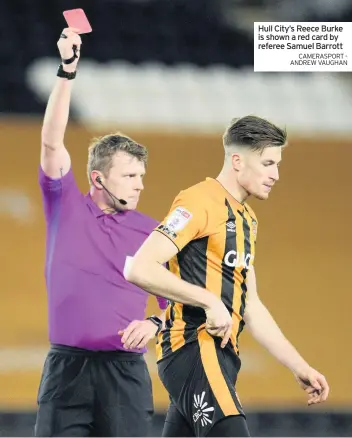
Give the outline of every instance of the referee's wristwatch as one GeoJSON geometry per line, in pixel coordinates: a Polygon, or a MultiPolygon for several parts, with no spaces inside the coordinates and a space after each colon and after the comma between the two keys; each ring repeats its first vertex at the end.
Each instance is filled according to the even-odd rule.
{"type": "Polygon", "coordinates": [[[151,316],[145,319],[152,321],[158,328],[157,331],[155,335],[156,336],[158,335],[162,328],[163,323],[161,319],[154,315],[151,316]]]}
{"type": "Polygon", "coordinates": [[[57,76],[61,78],[65,78],[69,80],[75,79],[76,75],[76,71],[72,72],[68,72],[63,69],[63,67],[62,62],[59,66],[57,73],[57,76]]]}

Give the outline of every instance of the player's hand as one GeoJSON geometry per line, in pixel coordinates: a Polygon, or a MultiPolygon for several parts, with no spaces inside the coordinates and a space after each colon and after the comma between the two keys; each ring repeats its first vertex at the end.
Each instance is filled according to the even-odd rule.
{"type": "Polygon", "coordinates": [[[74,53],[73,46],[76,46],[76,54],[77,58],[70,64],[63,64],[64,68],[73,71],[75,70],[80,56],[80,49],[82,42],[80,37],[78,33],[78,29],[72,28],[64,28],[57,43],[58,48],[60,53],[61,59],[69,59],[73,57],[74,53]]]}
{"type": "Polygon", "coordinates": [[[205,309],[206,317],[206,330],[210,335],[222,337],[221,347],[224,348],[227,344],[229,340],[231,335],[233,322],[230,313],[222,301],[215,297],[211,304],[205,309]]]}
{"type": "Polygon", "coordinates": [[[308,406],[326,401],[329,393],[329,386],[324,376],[320,373],[311,367],[307,367],[305,370],[294,373],[296,379],[301,387],[308,395],[308,406]]]}
{"type": "Polygon", "coordinates": [[[134,320],[129,324],[127,328],[118,332],[118,334],[122,336],[122,342],[125,349],[141,349],[145,347],[149,341],[155,337],[158,327],[152,321],[148,320],[138,321],[140,320],[134,320]]]}

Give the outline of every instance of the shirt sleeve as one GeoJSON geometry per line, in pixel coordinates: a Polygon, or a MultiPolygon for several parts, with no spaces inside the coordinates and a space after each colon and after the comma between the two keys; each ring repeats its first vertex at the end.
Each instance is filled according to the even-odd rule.
{"type": "Polygon", "coordinates": [[[57,211],[66,205],[68,207],[70,202],[78,199],[81,195],[75,180],[72,169],[70,168],[69,172],[61,178],[54,179],[46,175],[41,166],[39,168],[39,183],[42,194],[44,211],[47,222],[51,220],[56,211],[57,211]]]}
{"type": "Polygon", "coordinates": [[[176,197],[168,214],[160,224],[154,229],[165,235],[175,244],[179,251],[180,251],[192,240],[204,237],[208,220],[208,216],[206,208],[199,198],[187,191],[183,191],[176,197]]]}

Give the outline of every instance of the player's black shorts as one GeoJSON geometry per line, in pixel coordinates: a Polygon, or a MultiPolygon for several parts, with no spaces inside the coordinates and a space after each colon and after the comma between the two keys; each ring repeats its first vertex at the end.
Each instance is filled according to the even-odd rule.
{"type": "Polygon", "coordinates": [[[52,346],[46,359],[39,389],[37,418],[35,428],[35,436],[92,436],[96,437],[123,436],[149,436],[153,411],[152,386],[148,370],[142,354],[121,351],[107,352],[93,352],[86,350],[62,346],[52,346]]]}
{"type": "MultiPolygon", "coordinates": [[[[158,370],[160,378],[169,394],[171,403],[169,409],[166,422],[174,425],[175,435],[184,436],[192,436],[185,433],[181,435],[182,431],[188,429],[195,436],[203,437],[208,435],[215,424],[227,417],[236,416],[242,417],[237,423],[246,426],[245,415],[237,395],[235,388],[238,373],[242,364],[239,358],[230,346],[221,349],[220,345],[221,339],[211,337],[207,332],[203,331],[198,334],[198,341],[185,345],[158,363],[158,370]],[[184,421],[184,427],[177,428],[177,423],[184,421]]],[[[229,436],[240,436],[243,432],[238,435],[233,430],[229,436]]],[[[164,431],[168,428],[165,424],[164,431]]],[[[167,436],[172,436],[172,432],[167,436]]]]}

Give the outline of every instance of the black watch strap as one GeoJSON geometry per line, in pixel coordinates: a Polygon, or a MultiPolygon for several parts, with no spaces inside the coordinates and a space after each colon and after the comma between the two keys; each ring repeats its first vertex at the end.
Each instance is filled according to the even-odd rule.
{"type": "Polygon", "coordinates": [[[151,316],[145,319],[152,321],[158,328],[156,333],[156,337],[158,335],[162,328],[162,326],[163,324],[161,319],[154,315],[151,316]]]}
{"type": "Polygon", "coordinates": [[[62,64],[60,64],[57,72],[57,76],[61,78],[65,78],[69,80],[71,80],[75,78],[76,76],[76,71],[72,72],[66,72],[63,68],[62,64]]]}

